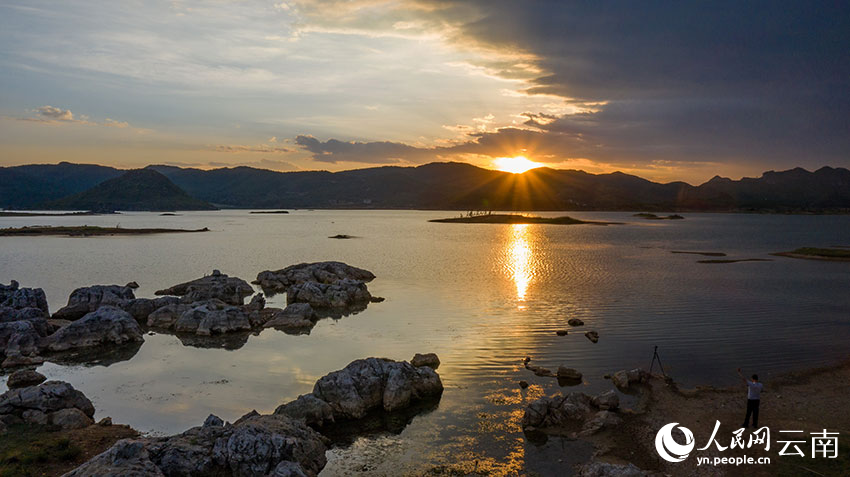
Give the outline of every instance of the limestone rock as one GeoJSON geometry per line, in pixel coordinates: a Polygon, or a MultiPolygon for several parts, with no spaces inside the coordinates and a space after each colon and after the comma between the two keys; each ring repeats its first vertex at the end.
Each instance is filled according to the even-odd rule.
{"type": "Polygon", "coordinates": [[[345,279],[366,282],[373,280],[375,275],[366,270],[351,266],[341,262],[333,261],[305,263],[294,265],[276,271],[264,271],[258,274],[255,284],[259,284],[264,291],[275,293],[286,292],[291,286],[308,282],[323,284],[332,284],[345,279]]]}
{"type": "Polygon", "coordinates": [[[95,423],[92,418],[79,409],[75,408],[68,408],[53,412],[49,416],[49,423],[63,430],[82,429],[95,423]]]}
{"type": "Polygon", "coordinates": [[[602,410],[616,410],[619,406],[619,396],[616,391],[612,390],[597,395],[592,398],[592,404],[598,408],[602,410]]]}
{"type": "Polygon", "coordinates": [[[169,295],[180,296],[183,303],[193,303],[206,300],[215,299],[220,300],[229,305],[243,305],[245,297],[255,294],[253,288],[245,281],[235,277],[231,277],[214,270],[212,275],[176,285],[165,289],[156,291],[155,295],[169,295]]]}
{"type": "Polygon", "coordinates": [[[7,385],[9,389],[12,389],[38,385],[45,381],[46,377],[34,370],[26,369],[13,372],[9,377],[7,381],[7,385]]]}
{"type": "Polygon", "coordinates": [[[76,320],[91,312],[95,311],[102,306],[110,305],[116,307],[122,308],[126,305],[128,301],[135,299],[132,289],[127,287],[116,285],[94,285],[92,286],[79,288],[73,291],[69,297],[67,305],[54,313],[53,318],[57,319],[76,320]]]}
{"type": "Polygon", "coordinates": [[[287,303],[307,303],[316,308],[334,308],[338,309],[352,307],[359,305],[365,305],[370,302],[371,296],[364,282],[346,278],[330,284],[311,282],[305,282],[293,285],[287,289],[287,303]]]}
{"type": "Polygon", "coordinates": [[[409,363],[415,367],[427,366],[433,369],[437,369],[440,365],[440,361],[438,357],[435,353],[428,353],[424,354],[416,353],[409,363]]]}
{"type": "Polygon", "coordinates": [[[65,351],[70,349],[92,347],[108,344],[121,344],[131,342],[140,342],[144,340],[142,332],[137,322],[126,312],[113,306],[102,306],[96,310],[87,314],[82,318],[61,328],[47,338],[48,343],[47,348],[52,351],[65,351]]]}

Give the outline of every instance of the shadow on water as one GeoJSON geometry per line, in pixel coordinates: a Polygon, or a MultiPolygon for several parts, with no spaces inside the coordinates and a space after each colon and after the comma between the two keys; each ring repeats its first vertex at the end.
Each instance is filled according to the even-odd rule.
{"type": "Polygon", "coordinates": [[[374,437],[387,434],[398,435],[418,416],[424,416],[434,411],[439,407],[440,397],[421,400],[402,410],[387,412],[379,409],[372,411],[361,419],[341,421],[322,428],[321,433],[330,439],[334,446],[343,447],[350,446],[356,439],[374,437]]]}
{"type": "Polygon", "coordinates": [[[105,346],[93,348],[83,348],[75,350],[52,354],[47,357],[47,361],[64,366],[80,366],[87,367],[102,366],[107,367],[117,363],[131,360],[141,349],[143,342],[133,342],[115,346],[105,346]]]}

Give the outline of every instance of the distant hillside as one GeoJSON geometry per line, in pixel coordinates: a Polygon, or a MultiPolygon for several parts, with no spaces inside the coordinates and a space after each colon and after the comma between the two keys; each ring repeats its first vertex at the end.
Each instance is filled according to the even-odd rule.
{"type": "MultiPolygon", "coordinates": [[[[681,182],[661,184],[623,173],[595,174],[574,170],[535,169],[519,175],[479,168],[465,163],[432,163],[416,167],[379,167],[338,172],[314,171],[285,173],[245,167],[204,170],[157,165],[148,167],[143,171],[159,172],[181,189],[183,200],[194,198],[223,207],[250,208],[377,208],[483,210],[574,210],[691,211],[838,212],[850,212],[850,173],[847,169],[826,167],[810,172],[800,168],[779,172],[770,171],[757,178],[745,178],[739,181],[717,177],[697,187],[681,182]]],[[[62,163],[58,165],[0,168],[0,205],[7,207],[30,207],[38,202],[22,193],[55,199],[55,192],[48,189],[65,177],[84,176],[88,170],[95,176],[111,179],[124,172],[116,169],[62,163]],[[6,182],[10,176],[23,183],[9,186],[6,182]]],[[[85,196],[88,204],[109,205],[104,192],[98,189],[98,198],[79,193],[75,201],[85,196]]],[[[198,208],[168,203],[154,207],[133,207],[163,209],[198,208]]],[[[69,206],[70,202],[55,201],[50,203],[51,208],[88,208],[69,206]]],[[[176,191],[163,196],[176,200],[176,191]]],[[[111,193],[126,192],[121,185],[111,193]]],[[[131,196],[124,195],[125,202],[132,204],[131,196]]],[[[149,200],[157,195],[146,192],[149,200]]]]}
{"type": "Polygon", "coordinates": [[[103,182],[85,191],[60,199],[43,203],[42,207],[49,209],[107,211],[121,210],[130,211],[204,210],[216,209],[212,205],[201,200],[193,198],[173,183],[165,176],[152,169],[129,170],[118,177],[103,182]]]}
{"type": "Polygon", "coordinates": [[[30,165],[0,168],[0,207],[5,208],[32,209],[42,203],[60,198],[86,190],[104,181],[121,175],[124,171],[109,167],[83,164],[74,164],[63,162],[58,164],[46,165],[30,165]]]}

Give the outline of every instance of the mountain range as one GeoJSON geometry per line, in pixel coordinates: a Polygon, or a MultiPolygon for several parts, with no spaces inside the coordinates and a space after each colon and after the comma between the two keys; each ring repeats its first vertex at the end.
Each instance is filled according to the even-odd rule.
{"type": "Polygon", "coordinates": [[[95,165],[63,163],[53,165],[31,165],[0,168],[0,207],[16,209],[37,208],[59,209],[168,210],[209,208],[211,204],[224,208],[381,208],[479,210],[572,210],[850,212],[850,170],[843,168],[824,167],[812,172],[801,168],[765,172],[761,177],[732,180],[718,176],[696,187],[684,182],[658,183],[620,172],[596,174],[575,170],[535,169],[519,174],[490,170],[463,163],[432,163],[414,167],[387,166],[336,172],[319,171],[281,172],[245,167],[204,170],[161,165],[130,171],[95,165]]]}

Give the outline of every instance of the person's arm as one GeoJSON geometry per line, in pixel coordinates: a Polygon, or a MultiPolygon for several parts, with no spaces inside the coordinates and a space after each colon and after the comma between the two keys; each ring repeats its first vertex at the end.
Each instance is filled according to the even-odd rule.
{"type": "Polygon", "coordinates": [[[745,377],[743,376],[741,367],[736,370],[739,376],[742,380],[745,385],[748,385],[748,383],[745,377]]]}

